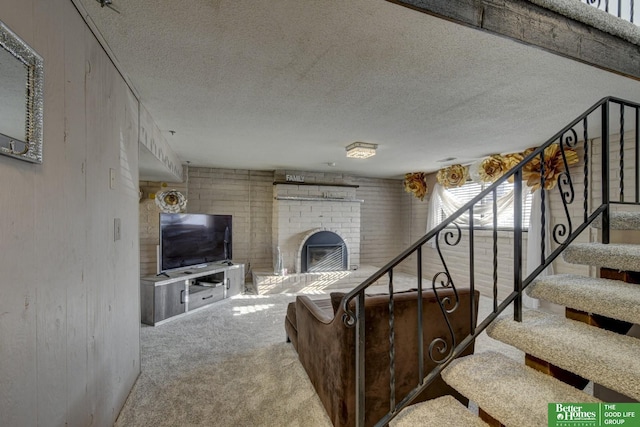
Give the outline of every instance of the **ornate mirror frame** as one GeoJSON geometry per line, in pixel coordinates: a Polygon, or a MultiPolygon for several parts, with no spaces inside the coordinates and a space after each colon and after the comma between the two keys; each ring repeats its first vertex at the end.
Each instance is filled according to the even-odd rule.
{"type": "MultiPolygon", "coordinates": [[[[43,115],[44,66],[42,57],[4,24],[0,20],[0,46],[24,65],[26,71],[25,106],[24,123],[25,131],[24,140],[19,140],[3,134],[0,128],[0,154],[35,163],[42,163],[43,115]]],[[[0,76],[0,87],[2,84],[2,76],[0,76]]]]}

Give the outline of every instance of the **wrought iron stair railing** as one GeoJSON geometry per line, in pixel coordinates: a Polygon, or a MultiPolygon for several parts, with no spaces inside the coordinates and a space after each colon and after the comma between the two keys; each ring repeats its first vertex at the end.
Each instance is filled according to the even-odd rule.
{"type": "Polygon", "coordinates": [[[595,7],[620,18],[628,21],[634,24],[635,0],[616,0],[618,1],[610,0],[584,0],[585,3],[595,7]]]}
{"type": "MultiPolygon", "coordinates": [[[[523,307],[523,290],[563,252],[598,216],[602,215],[602,243],[609,243],[609,217],[611,204],[640,204],[640,104],[610,97],[601,100],[528,155],[516,166],[432,230],[346,295],[341,303],[346,313],[343,320],[347,327],[355,328],[356,340],[356,421],[358,427],[364,426],[366,406],[365,397],[365,342],[366,326],[364,320],[365,291],[387,275],[389,294],[390,411],[375,425],[384,426],[434,381],[445,367],[465,350],[491,322],[513,303],[514,319],[521,322],[523,307]],[[492,236],[493,248],[493,310],[489,316],[476,322],[475,303],[472,299],[469,309],[471,334],[460,342],[455,342],[448,316],[459,307],[458,301],[447,304],[438,294],[438,288],[456,288],[454,277],[450,271],[441,246],[455,247],[463,238],[468,239],[469,286],[473,294],[476,284],[474,265],[474,208],[488,198],[496,214],[496,188],[507,180],[513,180],[515,200],[513,204],[513,290],[504,299],[498,300],[497,214],[493,218],[492,236]],[[561,202],[564,218],[553,226],[550,233],[556,247],[545,247],[545,227],[541,227],[540,262],[530,275],[523,274],[523,219],[522,202],[524,187],[523,176],[538,159],[539,186],[544,189],[550,186],[549,170],[544,169],[552,166],[545,154],[553,144],[558,144],[561,155],[556,191],[561,202]],[[405,396],[395,396],[394,270],[411,257],[415,257],[418,296],[418,352],[417,356],[419,372],[415,388],[405,396]],[[451,333],[451,338],[437,339],[430,343],[423,343],[422,304],[424,257],[425,245],[434,238],[440,264],[430,283],[451,333]],[[571,168],[566,155],[572,151],[580,154],[581,163],[571,168]],[[469,225],[463,230],[456,222],[464,213],[469,215],[469,225]],[[431,372],[425,372],[424,360],[427,355],[437,365],[431,372]],[[575,189],[578,185],[583,187],[581,193],[575,189]]],[[[545,210],[549,209],[549,198],[553,193],[547,190],[542,192],[541,221],[545,218],[545,210]]]]}

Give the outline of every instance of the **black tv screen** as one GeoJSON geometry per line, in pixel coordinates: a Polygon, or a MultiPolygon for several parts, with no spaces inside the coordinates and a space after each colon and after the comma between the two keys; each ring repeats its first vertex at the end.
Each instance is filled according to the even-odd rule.
{"type": "Polygon", "coordinates": [[[232,256],[232,215],[194,214],[184,214],[160,213],[160,272],[220,261],[230,260],[232,256]]]}

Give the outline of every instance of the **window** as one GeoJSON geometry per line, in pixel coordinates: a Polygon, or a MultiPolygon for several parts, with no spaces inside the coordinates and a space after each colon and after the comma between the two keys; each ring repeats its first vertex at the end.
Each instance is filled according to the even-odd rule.
{"type": "MultiPolygon", "coordinates": [[[[462,186],[446,190],[443,198],[448,200],[441,200],[438,214],[437,223],[444,221],[449,215],[469,201],[491,184],[480,184],[473,182],[469,182],[462,186]]],[[[503,182],[496,190],[496,194],[499,208],[498,213],[498,228],[513,228],[513,201],[511,197],[513,191],[514,185],[508,182],[503,182]]],[[[492,228],[493,224],[493,195],[489,194],[474,206],[474,222],[475,228],[492,228]]],[[[523,229],[527,229],[531,212],[532,194],[524,186],[523,191],[523,229]]],[[[468,218],[461,216],[461,220],[457,222],[461,225],[468,225],[468,218]]]]}

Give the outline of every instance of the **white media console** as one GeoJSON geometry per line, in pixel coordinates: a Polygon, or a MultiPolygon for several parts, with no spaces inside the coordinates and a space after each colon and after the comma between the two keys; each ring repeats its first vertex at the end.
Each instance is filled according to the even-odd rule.
{"type": "Polygon", "coordinates": [[[182,269],[155,276],[149,276],[141,278],[141,319],[142,323],[154,326],[187,314],[192,311],[229,297],[244,292],[244,264],[234,264],[218,263],[202,267],[194,267],[182,269]]]}

